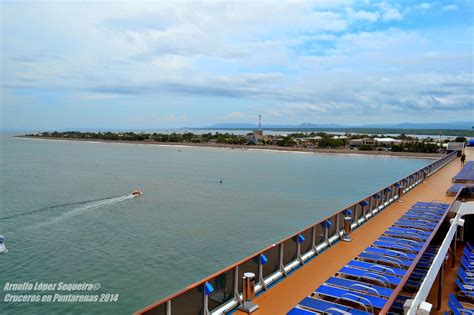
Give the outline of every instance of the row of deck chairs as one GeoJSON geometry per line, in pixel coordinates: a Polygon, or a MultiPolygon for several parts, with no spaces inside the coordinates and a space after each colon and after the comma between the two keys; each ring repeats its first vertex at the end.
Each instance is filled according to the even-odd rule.
{"type": "Polygon", "coordinates": [[[439,246],[430,245],[423,254],[402,290],[397,297],[395,301],[391,306],[390,313],[399,314],[403,313],[403,307],[406,300],[414,297],[426,276],[431,265],[439,249],[439,246]]]}
{"type": "MultiPolygon", "coordinates": [[[[300,301],[293,309],[287,313],[290,315],[331,314],[369,314],[378,313],[385,305],[389,298],[393,295],[394,289],[398,286],[419,253],[448,209],[448,205],[444,203],[434,203],[418,202],[404,215],[388,229],[384,232],[382,236],[329,279],[309,296],[300,301]]],[[[420,264],[429,263],[426,261],[420,261],[420,264]]]]}
{"type": "Polygon", "coordinates": [[[474,181],[474,161],[467,161],[464,166],[459,173],[452,178],[452,181],[456,183],[461,183],[470,182],[474,181]]]}
{"type": "Polygon", "coordinates": [[[449,196],[455,196],[460,190],[466,186],[467,185],[460,183],[456,183],[458,184],[454,184],[447,190],[446,195],[449,196]]]}
{"type": "Polygon", "coordinates": [[[456,296],[452,294],[449,299],[448,305],[452,313],[456,315],[459,314],[474,314],[474,247],[468,242],[464,249],[457,275],[455,282],[460,292],[456,296]]]}

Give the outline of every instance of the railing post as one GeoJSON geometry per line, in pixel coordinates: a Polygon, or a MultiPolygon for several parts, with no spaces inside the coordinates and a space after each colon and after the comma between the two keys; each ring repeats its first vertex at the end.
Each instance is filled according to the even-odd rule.
{"type": "Polygon", "coordinates": [[[263,266],[268,262],[268,258],[264,254],[260,254],[259,259],[259,283],[262,287],[263,290],[267,290],[263,275],[263,266]]]}
{"type": "Polygon", "coordinates": [[[374,199],[373,196],[370,196],[369,199],[369,204],[368,208],[369,212],[371,215],[372,218],[373,216],[373,205],[374,201],[373,203],[374,199]]]}
{"type": "Polygon", "coordinates": [[[339,211],[336,215],[336,227],[337,237],[339,238],[341,237],[340,230],[340,213],[339,211]]]}
{"type": "Polygon", "coordinates": [[[208,302],[208,296],[214,292],[214,289],[212,285],[208,282],[207,281],[204,285],[203,292],[203,305],[204,315],[209,315],[208,302]]]}
{"type": "Polygon", "coordinates": [[[234,284],[233,288],[234,292],[234,300],[240,302],[240,299],[238,289],[239,277],[238,279],[239,268],[237,265],[234,269],[234,284]]]}
{"type": "Polygon", "coordinates": [[[319,254],[317,249],[316,240],[316,226],[313,226],[312,229],[312,236],[311,234],[312,240],[311,239],[312,244],[312,248],[315,253],[315,255],[318,255],[319,254]]]}
{"type": "Polygon", "coordinates": [[[166,315],[171,315],[171,300],[168,300],[166,303],[166,315]]]}
{"type": "Polygon", "coordinates": [[[374,199],[375,206],[373,208],[373,212],[375,208],[377,214],[379,212],[379,208],[380,196],[381,198],[380,193],[377,193],[375,194],[373,199],[374,199]]]}
{"type": "Polygon", "coordinates": [[[304,262],[301,255],[301,245],[304,241],[305,239],[303,235],[299,234],[297,237],[297,258],[302,265],[304,264],[304,262]]]}
{"type": "Polygon", "coordinates": [[[443,263],[440,267],[438,278],[439,278],[438,287],[437,298],[437,302],[436,309],[439,310],[441,309],[441,302],[443,286],[443,278],[444,270],[444,266],[443,263]]]}
{"type": "Polygon", "coordinates": [[[279,246],[279,258],[280,270],[285,278],[287,275],[287,274],[284,268],[284,260],[283,262],[284,254],[284,250],[283,241],[279,246]]]}
{"type": "Polygon", "coordinates": [[[365,200],[364,200],[359,203],[359,204],[362,208],[362,215],[365,223],[367,220],[367,216],[366,212],[367,206],[370,204],[365,200]]]}
{"type": "Polygon", "coordinates": [[[359,227],[360,226],[359,221],[359,217],[358,213],[359,213],[358,209],[359,204],[356,204],[355,207],[355,222],[357,227],[359,227]]]}
{"type": "Polygon", "coordinates": [[[456,258],[457,252],[456,254],[457,248],[456,244],[457,240],[457,231],[459,229],[456,229],[456,231],[455,231],[452,243],[452,259],[451,268],[454,268],[456,263],[456,258]]]}
{"type": "Polygon", "coordinates": [[[329,218],[328,220],[324,222],[324,238],[329,248],[331,245],[331,244],[329,240],[329,229],[332,225],[332,222],[329,218]]]}

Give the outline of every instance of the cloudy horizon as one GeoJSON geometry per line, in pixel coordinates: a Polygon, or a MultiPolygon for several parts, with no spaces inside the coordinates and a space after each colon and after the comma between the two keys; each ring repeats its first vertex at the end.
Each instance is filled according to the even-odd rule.
{"type": "Polygon", "coordinates": [[[329,0],[298,2],[167,2],[161,1],[115,2],[111,1],[59,2],[1,1],[1,129],[134,128],[163,128],[207,126],[217,123],[254,122],[260,113],[268,124],[328,123],[355,125],[377,123],[472,121],[474,100],[473,73],[473,2],[468,0],[450,1],[370,1],[329,0]]]}

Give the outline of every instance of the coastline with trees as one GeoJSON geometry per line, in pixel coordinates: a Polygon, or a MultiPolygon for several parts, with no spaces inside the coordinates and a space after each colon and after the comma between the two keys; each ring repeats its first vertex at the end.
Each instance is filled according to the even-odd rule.
{"type": "Polygon", "coordinates": [[[450,141],[463,142],[467,139],[463,137],[455,137],[442,139],[436,138],[419,138],[402,134],[392,137],[362,134],[353,134],[347,133],[343,135],[320,132],[298,132],[285,135],[263,135],[263,133],[250,132],[245,135],[226,132],[204,133],[200,134],[189,132],[180,133],[176,132],[167,133],[145,132],[85,132],[73,131],[59,132],[55,131],[27,134],[18,137],[45,139],[129,143],[164,145],[177,145],[207,147],[215,147],[235,149],[257,149],[287,151],[325,153],[342,153],[423,157],[437,157],[445,152],[445,146],[450,141]]]}

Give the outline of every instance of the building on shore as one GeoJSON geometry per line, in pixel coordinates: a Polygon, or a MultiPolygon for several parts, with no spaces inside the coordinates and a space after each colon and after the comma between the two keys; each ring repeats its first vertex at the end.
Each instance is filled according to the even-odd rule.
{"type": "Polygon", "coordinates": [[[355,147],[359,146],[368,145],[373,145],[375,144],[375,140],[371,138],[363,138],[361,139],[353,139],[349,140],[349,145],[351,146],[355,146],[355,147]]]}

